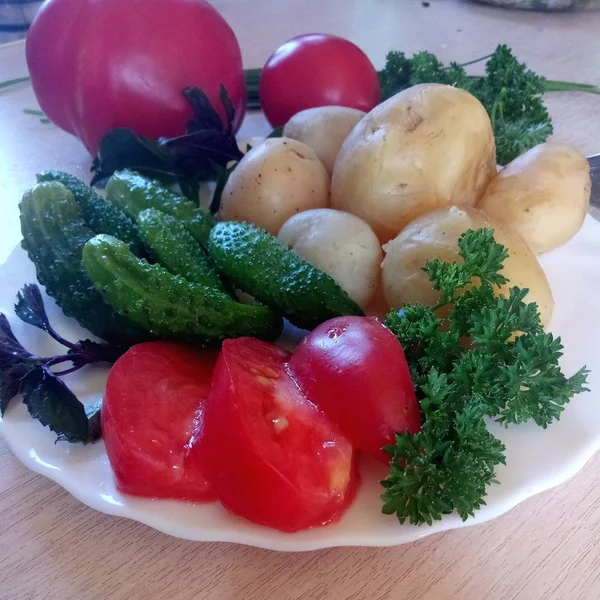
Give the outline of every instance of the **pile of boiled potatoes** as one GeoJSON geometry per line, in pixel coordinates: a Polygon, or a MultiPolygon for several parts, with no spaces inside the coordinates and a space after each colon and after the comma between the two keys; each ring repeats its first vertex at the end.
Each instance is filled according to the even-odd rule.
{"type": "Polygon", "coordinates": [[[437,296],[421,268],[429,258],[457,259],[457,240],[467,229],[494,228],[496,240],[509,249],[503,272],[510,282],[499,293],[514,285],[529,289],[529,300],[538,304],[543,324],[549,323],[553,307],[552,291],[536,256],[566,243],[581,227],[589,206],[591,186],[587,159],[572,147],[545,143],[528,151],[503,168],[497,169],[493,131],[488,114],[477,99],[462,89],[436,84],[423,84],[403,91],[366,114],[353,109],[333,106],[310,109],[297,114],[286,125],[281,138],[269,138],[253,146],[232,172],[223,192],[219,215],[222,220],[246,221],[263,228],[332,277],[369,314],[381,315],[406,303],[436,304],[437,296]]]}

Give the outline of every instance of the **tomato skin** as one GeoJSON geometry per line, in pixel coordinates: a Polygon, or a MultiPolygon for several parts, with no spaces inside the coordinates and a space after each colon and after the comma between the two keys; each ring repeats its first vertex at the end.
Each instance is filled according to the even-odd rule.
{"type": "Polygon", "coordinates": [[[101,428],[108,456],[120,491],[127,494],[146,497],[176,499],[199,502],[213,501],[216,496],[206,478],[202,464],[197,460],[190,460],[190,439],[194,434],[194,446],[201,446],[201,428],[204,404],[210,388],[212,376],[218,353],[213,351],[198,351],[172,342],[149,342],[135,345],[116,361],[109,374],[101,411],[101,428]]]}
{"type": "Polygon", "coordinates": [[[274,128],[284,125],[293,116],[304,109],[322,106],[336,105],[354,108],[367,112],[374,108],[381,100],[380,84],[376,70],[364,52],[350,41],[333,35],[312,33],[295,37],[278,48],[267,61],[262,71],[259,86],[261,105],[267,119],[274,128]]]}
{"type": "Polygon", "coordinates": [[[395,432],[407,431],[417,434],[421,424],[420,410],[402,347],[396,337],[379,321],[372,317],[350,317],[335,318],[322,324],[310,333],[300,344],[290,360],[289,369],[304,393],[338,425],[356,449],[364,451],[378,460],[388,463],[390,458],[380,449],[384,446],[395,442],[395,432]]]}
{"type": "Polygon", "coordinates": [[[321,525],[338,519],[350,502],[355,490],[356,474],[351,445],[332,422],[301,394],[285,369],[289,354],[273,345],[250,337],[225,341],[216,367],[211,390],[205,409],[203,444],[197,456],[203,465],[221,502],[231,512],[255,523],[290,532],[321,525]]]}
{"type": "Polygon", "coordinates": [[[182,93],[185,87],[194,86],[203,89],[224,120],[225,116],[218,99],[220,83],[226,87],[236,112],[235,125],[236,132],[245,116],[246,94],[240,49],[233,31],[217,11],[204,0],[50,0],[42,6],[32,24],[26,41],[26,54],[34,92],[43,111],[55,124],[78,137],[92,155],[96,154],[101,137],[114,127],[131,127],[137,134],[154,138],[184,134],[186,122],[193,114],[182,93]]]}

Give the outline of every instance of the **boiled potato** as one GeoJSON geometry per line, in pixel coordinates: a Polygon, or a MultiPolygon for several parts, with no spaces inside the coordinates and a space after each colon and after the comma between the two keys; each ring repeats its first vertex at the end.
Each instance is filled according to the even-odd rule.
{"type": "Polygon", "coordinates": [[[355,214],[369,223],[382,242],[392,239],[410,222],[419,216],[440,207],[462,204],[472,206],[478,201],[496,171],[494,135],[487,112],[478,100],[466,91],[449,86],[434,84],[421,84],[403,91],[376,107],[359,122],[344,142],[336,160],[332,178],[332,207],[355,214]]]}
{"type": "Polygon", "coordinates": [[[379,284],[382,256],[380,243],[368,224],[361,219],[348,213],[329,209],[316,209],[301,213],[290,218],[279,231],[278,239],[283,243],[305,258],[312,264],[331,276],[349,295],[360,307],[366,307],[372,299],[379,284]]]}
{"type": "Polygon", "coordinates": [[[300,142],[285,138],[271,138],[251,149],[241,160],[230,176],[223,191],[219,213],[220,220],[246,221],[263,228],[275,235],[286,220],[294,214],[310,209],[327,207],[329,203],[329,177],[325,168],[312,149],[300,142]]]}
{"type": "Polygon", "coordinates": [[[395,239],[384,246],[385,256],[382,267],[382,279],[385,298],[393,309],[408,303],[437,304],[438,292],[432,289],[427,275],[421,269],[429,259],[456,260],[458,256],[457,240],[467,229],[494,228],[495,240],[507,247],[509,254],[502,272],[509,282],[497,291],[508,296],[509,288],[515,286],[530,289],[525,301],[538,303],[541,320],[545,326],[549,323],[553,308],[553,299],[547,279],[535,255],[518,234],[493,220],[482,212],[470,207],[450,207],[432,212],[417,219],[404,229],[395,239]]]}
{"type": "Polygon", "coordinates": [[[325,106],[303,110],[293,116],[283,129],[283,135],[304,143],[313,149],[331,176],[337,155],[344,141],[354,127],[366,113],[353,108],[338,106],[325,106]]]}
{"type": "Polygon", "coordinates": [[[491,217],[518,232],[535,253],[542,253],[562,245],[577,233],[582,225],[589,207],[591,184],[588,160],[576,150],[568,146],[546,143],[533,148],[510,163],[492,180],[477,206],[491,217]]]}

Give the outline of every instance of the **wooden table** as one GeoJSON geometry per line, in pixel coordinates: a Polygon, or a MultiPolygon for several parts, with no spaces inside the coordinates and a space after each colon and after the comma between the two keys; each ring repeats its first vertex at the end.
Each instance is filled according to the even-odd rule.
{"type": "MultiPolygon", "coordinates": [[[[266,599],[473,600],[600,599],[600,456],[595,457],[571,482],[527,501],[492,523],[430,537],[413,544],[391,549],[343,548],[307,553],[277,553],[227,544],[197,544],[170,538],[143,525],[99,514],[84,506],[53,483],[24,469],[0,440],[0,597],[4,600],[135,600],[266,599]]],[[[547,15],[504,11],[448,0],[432,0],[429,8],[414,0],[311,0],[222,0],[214,2],[238,34],[247,66],[260,66],[277,45],[296,34],[318,30],[346,36],[364,48],[377,65],[382,65],[386,51],[395,47],[410,52],[428,48],[446,61],[465,61],[489,53],[497,43],[506,43],[535,70],[551,78],[576,80],[600,84],[600,13],[547,15]]],[[[35,171],[56,166],[85,176],[90,161],[77,141],[21,111],[37,106],[28,84],[0,94],[0,263],[19,239],[16,205],[20,194],[32,182],[35,171]]],[[[554,95],[548,99],[558,139],[570,142],[588,154],[600,151],[600,96],[554,95]]],[[[22,43],[0,49],[0,81],[26,74],[22,43]]],[[[245,127],[246,134],[258,133],[263,121],[254,115],[245,127]]]]}

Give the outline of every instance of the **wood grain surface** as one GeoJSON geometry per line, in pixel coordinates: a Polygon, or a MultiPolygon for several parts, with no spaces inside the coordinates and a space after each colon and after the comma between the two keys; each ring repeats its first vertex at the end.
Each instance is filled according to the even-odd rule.
{"type": "MultiPolygon", "coordinates": [[[[193,600],[212,599],[277,600],[358,599],[379,600],[597,600],[600,596],[600,458],[597,454],[570,482],[529,500],[491,523],[433,536],[413,544],[392,548],[342,548],[306,553],[278,553],[228,544],[196,544],[172,538],[139,524],[97,513],[79,503],[55,484],[25,469],[0,440],[0,600],[193,600]]],[[[260,66],[277,45],[292,36],[309,31],[325,31],[348,37],[364,48],[379,67],[387,50],[394,48],[412,52],[427,48],[446,60],[464,61],[489,53],[497,43],[507,43],[537,71],[551,77],[600,84],[600,13],[549,15],[506,11],[450,0],[432,0],[428,9],[418,0],[223,0],[213,2],[234,28],[242,46],[246,67],[260,66]]],[[[19,238],[15,207],[21,190],[32,183],[35,171],[56,166],[85,176],[90,161],[77,141],[21,111],[37,106],[28,84],[0,94],[0,263],[19,238]]],[[[572,143],[588,154],[600,151],[600,97],[559,94],[548,98],[558,139],[572,143]]],[[[0,81],[26,74],[23,47],[19,44],[0,48],[0,81]]],[[[260,132],[261,116],[252,116],[244,128],[247,135],[260,132]]]]}

